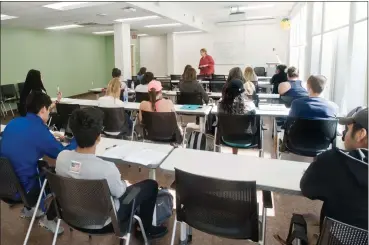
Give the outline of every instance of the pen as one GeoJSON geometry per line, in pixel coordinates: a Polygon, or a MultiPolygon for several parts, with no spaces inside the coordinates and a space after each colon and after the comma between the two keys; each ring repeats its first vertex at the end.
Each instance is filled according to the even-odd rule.
{"type": "Polygon", "coordinates": [[[116,147],[118,145],[112,145],[114,146],[107,147],[106,150],[116,147]]]}

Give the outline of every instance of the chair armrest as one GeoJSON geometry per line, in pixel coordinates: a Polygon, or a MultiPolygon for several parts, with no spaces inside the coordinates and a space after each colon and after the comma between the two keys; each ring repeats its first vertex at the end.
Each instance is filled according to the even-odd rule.
{"type": "Polygon", "coordinates": [[[128,205],[133,202],[139,193],[140,189],[138,188],[132,188],[132,189],[128,195],[123,199],[122,204],[124,205],[128,205]]]}
{"type": "Polygon", "coordinates": [[[264,208],[273,208],[272,198],[271,196],[271,192],[269,191],[264,191],[263,189],[262,194],[263,204],[264,208]]]}

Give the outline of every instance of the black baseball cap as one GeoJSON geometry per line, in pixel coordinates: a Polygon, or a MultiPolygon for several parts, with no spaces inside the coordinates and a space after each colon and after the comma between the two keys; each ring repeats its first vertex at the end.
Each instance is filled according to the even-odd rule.
{"type": "Polygon", "coordinates": [[[368,108],[363,108],[350,117],[344,117],[339,119],[339,124],[343,125],[347,125],[355,123],[358,124],[367,130],[368,130],[368,108]]]}

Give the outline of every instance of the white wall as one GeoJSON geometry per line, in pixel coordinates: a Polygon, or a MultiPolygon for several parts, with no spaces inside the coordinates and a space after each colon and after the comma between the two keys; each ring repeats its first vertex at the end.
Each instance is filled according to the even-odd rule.
{"type": "MultiPolygon", "coordinates": [[[[273,48],[275,48],[282,62],[286,62],[288,47],[288,31],[281,30],[279,23],[271,24],[254,24],[239,26],[220,27],[211,33],[176,34],[175,38],[174,63],[175,74],[182,74],[184,67],[189,64],[197,68],[200,58],[200,48],[206,48],[209,54],[214,58],[215,64],[215,73],[220,74],[227,74],[230,69],[237,65],[244,69],[246,65],[257,66],[266,66],[266,62],[277,62],[273,48]],[[214,49],[219,46],[219,43],[243,43],[243,50],[239,50],[243,55],[242,62],[235,62],[228,65],[218,63],[226,57],[217,57],[217,54],[225,53],[214,49]]],[[[166,42],[166,36],[158,36],[156,37],[144,37],[140,38],[141,57],[141,65],[157,73],[154,69],[156,69],[164,74],[166,70],[166,63],[158,62],[157,56],[161,56],[160,52],[164,52],[166,58],[166,42]]]]}
{"type": "Polygon", "coordinates": [[[156,76],[161,76],[166,75],[167,71],[167,43],[166,36],[150,36],[146,37],[140,37],[140,67],[146,67],[148,71],[152,72],[156,76]]]}

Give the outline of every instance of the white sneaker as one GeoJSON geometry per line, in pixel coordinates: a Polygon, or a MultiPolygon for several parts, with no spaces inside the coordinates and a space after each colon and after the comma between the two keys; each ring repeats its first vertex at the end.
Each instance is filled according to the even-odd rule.
{"type": "MultiPolygon", "coordinates": [[[[20,217],[23,218],[32,218],[33,214],[35,210],[35,208],[34,207],[29,210],[25,207],[23,207],[23,209],[21,211],[20,217]]],[[[41,217],[45,214],[44,213],[42,210],[38,209],[36,215],[36,219],[41,217]]]]}
{"type": "MultiPolygon", "coordinates": [[[[55,234],[56,230],[57,222],[54,220],[48,220],[46,216],[43,217],[45,218],[40,219],[39,222],[39,226],[40,226],[51,232],[55,234]]],[[[61,226],[59,226],[58,233],[58,235],[60,235],[64,232],[64,228],[61,226]]]]}

